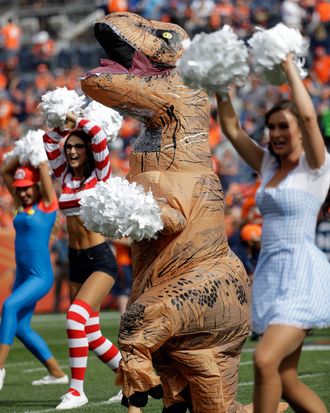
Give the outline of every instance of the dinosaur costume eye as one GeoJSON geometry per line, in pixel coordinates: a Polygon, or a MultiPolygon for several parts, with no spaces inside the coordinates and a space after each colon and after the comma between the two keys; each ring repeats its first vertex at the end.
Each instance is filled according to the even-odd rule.
{"type": "Polygon", "coordinates": [[[171,39],[172,38],[172,34],[169,32],[164,32],[163,34],[163,38],[167,39],[171,39]]]}
{"type": "Polygon", "coordinates": [[[173,41],[175,38],[176,37],[174,32],[169,30],[165,30],[157,29],[154,32],[154,33],[157,37],[162,39],[168,42],[169,41],[173,42],[173,41]]]}

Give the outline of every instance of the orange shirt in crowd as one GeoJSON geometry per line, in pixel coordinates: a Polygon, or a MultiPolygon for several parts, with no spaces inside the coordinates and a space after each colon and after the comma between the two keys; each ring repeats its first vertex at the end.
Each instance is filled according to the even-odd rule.
{"type": "Polygon", "coordinates": [[[123,12],[128,11],[128,4],[127,0],[109,0],[107,8],[109,13],[118,12],[123,12]]]}
{"type": "Polygon", "coordinates": [[[52,74],[51,73],[48,69],[46,65],[42,64],[40,64],[37,69],[37,70],[34,83],[36,88],[39,92],[46,91],[46,90],[51,88],[52,87],[52,83],[54,79],[52,74]]]}
{"type": "Polygon", "coordinates": [[[8,22],[2,29],[2,34],[4,42],[5,48],[9,50],[15,50],[19,49],[21,40],[21,30],[16,24],[12,22],[8,22]]]}
{"type": "Polygon", "coordinates": [[[132,264],[132,262],[130,250],[130,246],[120,244],[115,241],[113,241],[116,252],[116,259],[117,263],[119,266],[130,265],[132,264]]]}
{"type": "Polygon", "coordinates": [[[215,6],[215,8],[214,12],[220,15],[221,16],[231,16],[234,12],[234,7],[232,3],[228,1],[226,2],[220,3],[215,6]]]}
{"type": "Polygon", "coordinates": [[[14,106],[12,102],[6,99],[0,99],[0,129],[4,129],[8,127],[9,125],[10,120],[14,113],[14,106]]]}
{"type": "Polygon", "coordinates": [[[221,139],[221,131],[219,122],[215,121],[212,118],[210,122],[209,135],[209,142],[212,149],[213,149],[220,143],[221,139]]]}
{"type": "Polygon", "coordinates": [[[325,55],[319,57],[314,60],[312,68],[314,72],[316,75],[318,81],[323,84],[327,84],[330,80],[330,55],[325,54],[325,55]]]}
{"type": "Polygon", "coordinates": [[[5,90],[8,82],[8,78],[7,77],[4,73],[0,72],[0,90],[5,90]]]}
{"type": "Polygon", "coordinates": [[[330,2],[328,1],[320,1],[316,6],[316,11],[319,15],[320,17],[320,21],[325,23],[326,22],[330,22],[330,2]]]}

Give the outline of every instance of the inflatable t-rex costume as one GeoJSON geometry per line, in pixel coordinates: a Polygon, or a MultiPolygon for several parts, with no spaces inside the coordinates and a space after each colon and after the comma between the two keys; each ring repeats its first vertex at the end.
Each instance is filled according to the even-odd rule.
{"type": "Polygon", "coordinates": [[[208,141],[209,119],[209,105],[207,96],[202,90],[192,90],[184,85],[175,64],[183,52],[182,41],[188,38],[184,30],[177,25],[146,20],[132,13],[112,13],[95,23],[95,35],[111,60],[103,60],[100,67],[87,73],[81,81],[83,92],[103,104],[142,121],[144,127],[134,146],[130,159],[130,171],[128,179],[143,185],[146,190],[151,189],[162,205],[164,228],[156,240],[145,240],[132,245],[134,280],[130,305],[121,320],[119,342],[123,358],[118,371],[117,380],[131,405],[142,406],[147,403],[148,393],[155,397],[161,397],[159,390],[161,383],[163,390],[164,412],[185,412],[188,407],[193,413],[218,413],[246,411],[235,399],[237,389],[240,352],[250,329],[250,283],[241,263],[228,247],[224,227],[223,192],[217,175],[213,172],[208,141]]]}

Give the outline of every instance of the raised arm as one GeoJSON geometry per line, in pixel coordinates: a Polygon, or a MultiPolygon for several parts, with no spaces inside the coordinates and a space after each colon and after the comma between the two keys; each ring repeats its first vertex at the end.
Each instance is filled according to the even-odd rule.
{"type": "Polygon", "coordinates": [[[96,168],[95,172],[98,180],[106,181],[110,176],[111,172],[110,161],[110,155],[107,144],[107,137],[102,128],[93,121],[77,117],[74,113],[67,113],[67,121],[73,122],[77,129],[81,129],[90,137],[91,141],[91,148],[95,162],[96,168]]]}
{"type": "Polygon", "coordinates": [[[45,162],[41,162],[38,166],[40,176],[41,192],[44,203],[47,207],[53,203],[55,198],[56,198],[56,194],[55,190],[50,173],[49,169],[49,165],[48,161],[43,161],[45,162]]]}
{"type": "Polygon", "coordinates": [[[58,178],[62,177],[67,167],[67,161],[64,153],[60,143],[67,135],[69,131],[62,131],[58,128],[56,128],[51,131],[46,132],[43,137],[43,140],[48,159],[51,167],[57,179],[58,178]]]}
{"type": "Polygon", "coordinates": [[[2,167],[1,168],[1,173],[3,177],[3,180],[8,190],[15,200],[15,190],[13,186],[12,186],[14,179],[14,175],[15,171],[19,165],[19,161],[18,156],[14,156],[16,157],[12,157],[9,161],[3,163],[2,167]]]}
{"type": "Polygon", "coordinates": [[[229,140],[243,160],[252,168],[259,173],[263,156],[263,149],[254,141],[247,134],[241,127],[237,116],[234,109],[229,94],[225,100],[223,99],[217,94],[216,94],[218,109],[218,113],[222,130],[225,135],[229,140]]]}
{"type": "Polygon", "coordinates": [[[311,169],[317,169],[321,167],[325,160],[325,146],[319,126],[316,113],[310,96],[299,75],[291,54],[289,54],[286,59],[281,65],[290,85],[292,97],[291,98],[296,108],[299,118],[300,127],[302,131],[303,145],[305,152],[306,160],[311,169]]]}

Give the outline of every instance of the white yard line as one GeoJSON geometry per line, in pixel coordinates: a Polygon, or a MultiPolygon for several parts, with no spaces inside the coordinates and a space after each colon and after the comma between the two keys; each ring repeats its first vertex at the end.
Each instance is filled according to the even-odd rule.
{"type": "MultiPolygon", "coordinates": [[[[309,373],[307,374],[303,374],[299,375],[300,380],[301,379],[308,378],[319,377],[328,375],[328,373],[309,373]]],[[[239,382],[238,386],[241,387],[251,386],[255,383],[252,381],[248,381],[250,382],[239,382]]]]}
{"type": "MultiPolygon", "coordinates": [[[[299,375],[299,378],[303,379],[304,378],[310,378],[324,376],[329,374],[326,373],[308,373],[310,374],[305,374],[299,375]]],[[[91,402],[86,405],[86,407],[90,407],[88,406],[95,407],[105,405],[110,405],[107,401],[102,401],[104,402],[91,402]]],[[[26,413],[43,413],[52,412],[56,410],[54,407],[53,409],[35,410],[30,411],[30,410],[23,412],[26,413]]],[[[250,382],[240,382],[238,387],[242,387],[251,386],[255,383],[252,381],[248,381],[250,382]]],[[[111,405],[116,405],[115,404],[115,403],[111,403],[111,405]]]]}
{"type": "MultiPolygon", "coordinates": [[[[302,351],[330,351],[330,345],[312,345],[306,344],[302,346],[302,351]]],[[[243,349],[242,353],[251,353],[255,351],[255,349],[253,348],[246,348],[248,349],[243,349]]]]}
{"type": "MultiPolygon", "coordinates": [[[[66,318],[66,314],[64,313],[57,313],[53,314],[35,314],[32,319],[32,323],[45,323],[62,321],[65,322],[66,318]]],[[[100,315],[100,319],[103,320],[120,320],[120,316],[118,312],[101,312],[100,315]]]]}
{"type": "MultiPolygon", "coordinates": [[[[42,371],[46,372],[46,371],[45,367],[38,367],[34,368],[26,369],[22,370],[23,373],[30,373],[38,371],[42,371]]],[[[61,368],[64,369],[68,368],[68,365],[60,365],[61,368]]],[[[68,361],[66,360],[61,360],[57,359],[58,362],[63,361],[68,361]]]]}
{"type": "MultiPolygon", "coordinates": [[[[107,405],[111,406],[120,405],[120,403],[112,403],[110,404],[106,401],[102,401],[104,402],[90,402],[84,406],[87,407],[94,407],[98,406],[107,405]]],[[[30,410],[25,411],[24,413],[45,413],[50,412],[57,411],[54,407],[53,409],[35,410],[30,411],[30,410]]],[[[84,407],[83,405],[80,409],[84,407]]],[[[123,408],[124,410],[124,407],[123,408]]]]}

